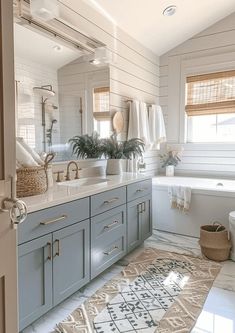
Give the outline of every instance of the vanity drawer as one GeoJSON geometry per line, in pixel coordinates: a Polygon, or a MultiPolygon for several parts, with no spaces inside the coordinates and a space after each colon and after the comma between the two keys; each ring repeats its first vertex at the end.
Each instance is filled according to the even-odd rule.
{"type": "Polygon", "coordinates": [[[101,243],[100,246],[97,245],[93,247],[92,251],[91,252],[91,278],[95,277],[120,259],[126,254],[126,239],[125,235],[122,235],[117,238],[117,234],[115,240],[110,239],[112,238],[105,239],[108,240],[104,243],[101,243]]]}
{"type": "Polygon", "coordinates": [[[121,235],[126,233],[126,205],[121,206],[113,209],[109,211],[94,217],[91,220],[91,238],[92,244],[96,245],[103,244],[108,237],[109,240],[113,239],[114,241],[119,233],[121,235]]]}
{"type": "Polygon", "coordinates": [[[132,184],[127,186],[127,200],[128,202],[144,196],[152,193],[152,181],[153,180],[149,179],[147,180],[146,180],[132,184]]]}
{"type": "Polygon", "coordinates": [[[29,214],[27,218],[23,223],[19,225],[18,232],[18,245],[23,243],[65,227],[67,226],[86,219],[89,218],[89,198],[85,198],[83,199],[74,201],[35,212],[29,214]]]}
{"type": "Polygon", "coordinates": [[[92,196],[91,199],[91,216],[96,216],[94,215],[100,214],[106,211],[126,203],[126,187],[121,187],[116,189],[108,191],[98,194],[92,196]]]}

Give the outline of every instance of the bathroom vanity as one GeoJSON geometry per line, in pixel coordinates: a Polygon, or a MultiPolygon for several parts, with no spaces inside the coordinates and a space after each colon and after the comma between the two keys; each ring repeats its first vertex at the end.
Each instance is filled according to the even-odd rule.
{"type": "Polygon", "coordinates": [[[18,241],[19,269],[19,289],[20,331],[49,310],[71,295],[129,252],[139,245],[152,234],[151,204],[152,196],[152,180],[142,175],[134,175],[126,173],[121,176],[108,176],[107,181],[87,186],[61,185],[57,184],[45,194],[24,199],[29,209],[29,214],[26,220],[19,227],[18,241]]]}

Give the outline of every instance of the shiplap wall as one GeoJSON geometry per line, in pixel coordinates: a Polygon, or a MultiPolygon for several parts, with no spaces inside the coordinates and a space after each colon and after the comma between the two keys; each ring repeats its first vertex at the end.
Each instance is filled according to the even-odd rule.
{"type": "Polygon", "coordinates": [[[185,105],[185,79],[188,74],[199,74],[224,70],[235,69],[235,12],[229,16],[165,54],[160,59],[160,101],[166,121],[168,143],[174,146],[180,144],[184,150],[181,162],[175,171],[179,174],[196,174],[206,176],[235,177],[235,144],[185,144],[185,137],[186,131],[184,107],[185,105]]]}
{"type": "MultiPolygon", "coordinates": [[[[114,56],[114,62],[110,67],[110,99],[111,109],[123,112],[125,120],[125,131],[127,131],[128,115],[128,106],[125,100],[131,98],[141,99],[147,103],[159,103],[159,58],[149,50],[135,40],[103,16],[81,0],[60,0],[61,17],[67,21],[79,30],[97,39],[105,44],[109,50],[113,52],[114,56]]],[[[147,152],[145,160],[147,165],[147,173],[152,174],[157,173],[157,169],[158,151],[147,152]]]]}

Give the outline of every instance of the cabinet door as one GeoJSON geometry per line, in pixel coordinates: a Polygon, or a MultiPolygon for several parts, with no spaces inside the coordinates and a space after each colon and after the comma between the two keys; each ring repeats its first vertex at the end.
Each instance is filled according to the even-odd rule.
{"type": "Polygon", "coordinates": [[[69,296],[78,290],[90,280],[90,220],[85,220],[85,221],[77,223],[53,233],[53,304],[56,305],[69,296]]]}
{"type": "Polygon", "coordinates": [[[141,213],[141,236],[143,242],[145,240],[152,235],[152,200],[151,196],[147,196],[141,199],[143,200],[143,201],[141,205],[142,206],[141,213]]]}
{"type": "Polygon", "coordinates": [[[19,273],[18,281],[19,285],[19,325],[21,330],[30,324],[49,310],[52,306],[52,239],[51,234],[45,236],[21,245],[18,247],[19,263],[18,267],[19,273]]]}
{"type": "Polygon", "coordinates": [[[138,199],[128,203],[127,214],[127,243],[128,251],[131,251],[141,243],[141,215],[140,213],[141,209],[142,199],[138,199]]]}

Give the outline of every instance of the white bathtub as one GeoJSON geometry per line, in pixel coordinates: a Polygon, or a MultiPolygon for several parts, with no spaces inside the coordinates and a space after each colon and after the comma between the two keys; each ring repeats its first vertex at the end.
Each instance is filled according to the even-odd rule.
{"type": "Polygon", "coordinates": [[[219,221],[228,228],[228,220],[229,212],[235,210],[235,180],[198,178],[184,177],[154,177],[153,182],[153,228],[159,230],[197,237],[199,236],[200,230],[200,225],[211,223],[214,221],[219,221]],[[168,187],[176,185],[190,187],[192,190],[192,195],[190,209],[187,214],[181,212],[176,209],[171,209],[168,193],[168,187]]]}

